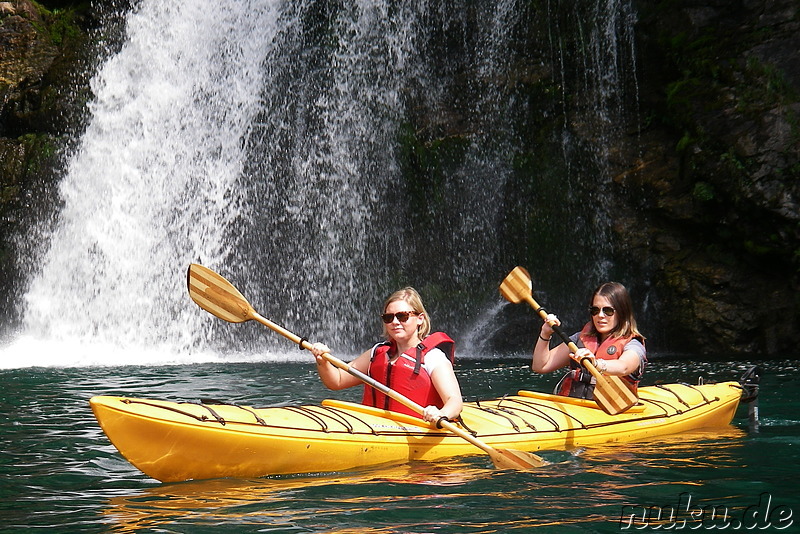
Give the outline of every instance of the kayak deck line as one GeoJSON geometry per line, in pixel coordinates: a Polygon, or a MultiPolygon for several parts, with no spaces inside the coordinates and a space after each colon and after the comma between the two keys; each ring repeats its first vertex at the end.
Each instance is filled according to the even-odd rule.
{"type": "MultiPolygon", "coordinates": [[[[689,404],[667,386],[662,384],[655,385],[660,389],[668,391],[674,395],[675,395],[676,399],[688,407],[690,406],[689,404]]],[[[692,388],[700,394],[707,403],[709,401],[705,397],[702,391],[689,384],[681,384],[691,388],[692,388]]]]}
{"type": "MultiPolygon", "coordinates": [[[[286,406],[271,408],[253,409],[249,407],[217,400],[210,401],[214,404],[205,404],[209,401],[194,402],[186,401],[177,402],[163,401],[152,401],[138,398],[122,397],[118,401],[128,405],[136,404],[174,413],[191,418],[201,423],[216,423],[223,427],[230,424],[259,426],[280,429],[290,429],[315,430],[307,427],[299,427],[271,424],[265,421],[256,411],[261,410],[285,410],[303,417],[312,421],[319,426],[318,430],[327,433],[345,432],[351,434],[366,434],[378,435],[382,434],[366,421],[341,409],[359,405],[352,404],[345,401],[324,400],[320,406],[286,406]],[[212,407],[221,407],[235,407],[254,415],[256,422],[229,417],[223,417],[212,407]],[[213,417],[202,414],[191,413],[187,408],[196,406],[207,410],[213,417]],[[341,425],[344,430],[330,429],[330,422],[326,422],[325,417],[341,425]],[[354,423],[360,423],[366,431],[356,430],[354,423]],[[177,408],[179,406],[187,407],[185,409],[177,408]]],[[[413,419],[420,426],[419,433],[428,435],[429,431],[425,422],[412,416],[405,416],[409,419],[413,419]]],[[[383,414],[390,415],[394,420],[403,415],[383,410],[378,410],[383,414]]],[[[443,436],[449,434],[442,431],[443,436]]]]}
{"type": "MultiPolygon", "coordinates": [[[[327,399],[316,405],[256,408],[218,401],[182,402],[96,395],[89,403],[105,434],[122,455],[145,474],[162,481],[228,477],[249,477],[349,470],[377,464],[435,460],[476,454],[476,449],[459,436],[415,417],[341,400],[327,399]]],[[[598,408],[594,402],[543,393],[521,391],[515,395],[463,403],[464,430],[497,449],[512,448],[527,452],[569,449],[607,443],[632,441],[670,434],[730,425],[742,394],[742,386],[734,382],[700,385],[674,384],[639,387],[639,403],[621,414],[610,415],[598,408]]]]}
{"type": "MultiPolygon", "coordinates": [[[[687,409],[680,409],[668,402],[657,399],[640,399],[639,409],[630,413],[643,413],[645,404],[650,404],[660,409],[661,413],[654,414],[637,418],[638,421],[643,421],[683,414],[693,410],[697,410],[720,400],[719,396],[709,400],[699,390],[698,392],[703,398],[703,402],[692,406],[676,393],[665,386],[658,386],[659,388],[667,391],[674,395],[677,401],[684,405],[687,409]],[[668,408],[673,409],[671,414],[668,408]]],[[[504,397],[497,403],[508,402],[518,403],[528,407],[535,407],[539,411],[535,414],[543,418],[547,418],[553,425],[555,431],[561,431],[555,419],[546,415],[544,409],[553,409],[575,421],[583,429],[598,428],[617,424],[621,421],[612,420],[599,423],[585,423],[573,415],[563,410],[559,410],[548,404],[531,402],[509,397],[504,397]]],[[[526,426],[536,432],[542,432],[533,425],[520,417],[526,426]]],[[[507,413],[519,417],[518,411],[526,411],[519,409],[505,409],[507,413]]],[[[521,432],[520,427],[507,416],[515,431],[521,432]]],[[[484,407],[480,408],[490,413],[498,413],[494,410],[484,407]]],[[[694,389],[690,384],[680,384],[694,389]]],[[[587,401],[593,404],[593,401],[587,401]]],[[[575,430],[571,428],[567,430],[575,430]]]]}

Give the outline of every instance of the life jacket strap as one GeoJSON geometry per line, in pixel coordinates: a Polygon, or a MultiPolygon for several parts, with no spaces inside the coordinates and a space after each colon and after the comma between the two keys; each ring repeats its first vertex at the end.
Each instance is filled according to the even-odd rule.
{"type": "Polygon", "coordinates": [[[425,347],[421,342],[416,348],[416,355],[414,368],[413,372],[415,375],[419,375],[423,357],[422,352],[425,347]]]}

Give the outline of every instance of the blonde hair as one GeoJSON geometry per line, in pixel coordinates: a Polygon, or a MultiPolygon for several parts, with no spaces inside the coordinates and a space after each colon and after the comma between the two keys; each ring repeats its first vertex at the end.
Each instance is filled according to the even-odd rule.
{"type": "MultiPolygon", "coordinates": [[[[384,303],[383,309],[384,314],[389,304],[396,301],[404,301],[410,305],[413,311],[423,315],[423,321],[418,330],[418,335],[421,341],[430,333],[431,328],[429,316],[426,311],[419,293],[412,287],[406,287],[391,294],[384,303]]],[[[385,325],[384,326],[384,333],[388,336],[385,325]]]]}

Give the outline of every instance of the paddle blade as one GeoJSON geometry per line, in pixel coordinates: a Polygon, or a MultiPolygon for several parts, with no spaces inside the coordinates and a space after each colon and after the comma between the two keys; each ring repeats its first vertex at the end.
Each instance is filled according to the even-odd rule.
{"type": "Polygon", "coordinates": [[[500,292],[503,297],[510,302],[515,303],[519,303],[526,300],[532,295],[532,284],[530,276],[527,270],[521,266],[517,266],[510,272],[502,282],[500,286],[500,292]]]}
{"type": "Polygon", "coordinates": [[[496,449],[490,455],[495,467],[501,469],[531,469],[541,467],[548,464],[545,460],[536,454],[510,449],[496,449]]]}
{"type": "Polygon", "coordinates": [[[188,289],[191,299],[202,308],[215,316],[228,322],[237,323],[248,321],[254,317],[254,310],[242,294],[229,282],[225,278],[213,271],[199,264],[191,264],[188,270],[187,277],[188,289]]]}
{"type": "MultiPolygon", "coordinates": [[[[615,415],[624,412],[639,402],[636,394],[626,385],[620,377],[600,375],[598,371],[597,375],[593,374],[597,380],[594,390],[594,398],[600,408],[610,415],[615,415]]],[[[587,369],[591,364],[586,365],[587,369]]]]}

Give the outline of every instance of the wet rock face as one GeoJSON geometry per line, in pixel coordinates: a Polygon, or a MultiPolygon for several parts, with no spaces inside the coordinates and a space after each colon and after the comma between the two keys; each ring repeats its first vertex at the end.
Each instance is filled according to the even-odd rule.
{"type": "Polygon", "coordinates": [[[84,69],[78,59],[87,40],[85,32],[79,28],[80,15],[74,10],[56,16],[45,7],[29,0],[0,1],[0,292],[6,297],[0,300],[0,317],[11,318],[15,306],[13,289],[18,277],[14,236],[23,233],[21,221],[32,218],[32,197],[41,196],[46,184],[56,174],[58,141],[75,111],[72,83],[76,80],[74,72],[84,69]]]}
{"type": "Polygon", "coordinates": [[[673,339],[673,348],[709,352],[762,352],[795,351],[792,333],[797,331],[798,202],[800,198],[800,62],[796,53],[800,46],[800,16],[796,2],[684,2],[639,2],[641,17],[639,27],[642,100],[654,121],[641,133],[640,158],[629,152],[630,160],[640,162],[635,170],[620,169],[618,181],[627,194],[636,226],[619,225],[617,229],[633,258],[646,258],[661,307],[658,312],[666,332],[684,332],[683,341],[673,339]]]}
{"type": "Polygon", "coordinates": [[[45,23],[37,9],[31,2],[25,0],[16,2],[0,2],[0,49],[4,50],[0,58],[0,119],[0,135],[7,137],[16,137],[32,129],[36,129],[36,122],[26,118],[34,109],[41,109],[41,100],[42,82],[59,52],[58,48],[40,29],[45,27],[45,23]]]}

